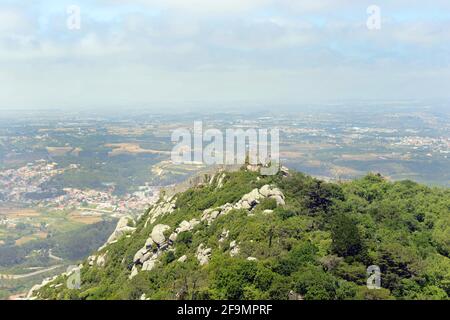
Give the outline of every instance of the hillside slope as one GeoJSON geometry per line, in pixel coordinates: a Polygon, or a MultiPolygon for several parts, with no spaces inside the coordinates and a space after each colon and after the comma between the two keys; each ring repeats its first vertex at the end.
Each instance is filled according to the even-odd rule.
{"type": "Polygon", "coordinates": [[[390,183],[380,176],[372,174],[355,181],[336,184],[323,182],[296,172],[281,172],[276,176],[264,177],[253,171],[244,169],[237,172],[220,172],[205,178],[203,183],[173,196],[164,196],[136,222],[123,218],[108,243],[81,265],[81,288],[68,290],[66,283],[68,275],[62,275],[33,290],[29,297],[41,299],[448,299],[450,292],[450,190],[425,187],[410,181],[390,183]],[[366,285],[367,277],[366,268],[372,264],[380,267],[382,289],[369,290],[366,285]]]}

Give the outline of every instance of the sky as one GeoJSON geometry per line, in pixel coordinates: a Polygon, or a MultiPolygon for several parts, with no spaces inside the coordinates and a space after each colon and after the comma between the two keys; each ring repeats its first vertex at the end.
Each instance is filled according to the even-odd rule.
{"type": "Polygon", "coordinates": [[[213,0],[13,0],[0,0],[0,109],[141,107],[157,108],[164,104],[196,103],[222,106],[239,102],[267,104],[357,100],[407,100],[450,99],[450,1],[446,0],[213,0]],[[368,8],[374,4],[380,9],[379,28],[368,28],[367,19],[377,18],[368,8]],[[80,28],[68,28],[68,22],[75,22],[71,5],[80,9],[80,28]]]}

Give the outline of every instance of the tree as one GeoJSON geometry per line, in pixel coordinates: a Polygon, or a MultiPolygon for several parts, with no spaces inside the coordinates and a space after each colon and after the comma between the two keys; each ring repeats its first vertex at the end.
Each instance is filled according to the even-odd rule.
{"type": "Polygon", "coordinates": [[[395,298],[391,295],[389,290],[383,288],[374,290],[372,289],[368,289],[367,287],[363,286],[358,288],[359,289],[356,295],[356,299],[361,300],[391,300],[395,298]]]}
{"type": "Polygon", "coordinates": [[[257,271],[257,265],[250,261],[230,259],[217,270],[214,279],[214,287],[218,292],[220,298],[225,299],[237,300],[244,299],[244,286],[253,284],[257,271]]]}
{"type": "Polygon", "coordinates": [[[334,299],[336,295],[337,283],[337,279],[332,275],[323,271],[323,269],[319,267],[309,265],[309,266],[303,268],[299,271],[294,274],[293,277],[295,285],[295,289],[297,293],[303,295],[306,300],[330,300],[334,299]]]}
{"type": "Polygon", "coordinates": [[[334,219],[332,227],[332,252],[340,256],[346,257],[351,256],[355,256],[361,253],[363,247],[358,228],[355,222],[351,218],[346,215],[342,214],[338,214],[334,219]]]}
{"type": "Polygon", "coordinates": [[[314,214],[320,212],[328,213],[336,200],[344,200],[345,197],[341,188],[339,185],[335,184],[326,183],[321,181],[314,181],[308,189],[307,194],[305,198],[306,205],[309,210],[314,214]]]}
{"type": "Polygon", "coordinates": [[[318,248],[309,242],[305,242],[295,247],[288,253],[286,257],[282,258],[275,269],[278,273],[287,276],[296,271],[301,267],[309,263],[314,263],[318,248]]]}

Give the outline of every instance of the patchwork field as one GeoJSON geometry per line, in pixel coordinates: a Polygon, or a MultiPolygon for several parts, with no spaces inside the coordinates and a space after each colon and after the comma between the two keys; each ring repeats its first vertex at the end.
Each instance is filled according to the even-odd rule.
{"type": "Polygon", "coordinates": [[[154,165],[151,169],[152,173],[159,177],[167,175],[178,175],[185,176],[198,171],[205,168],[205,165],[201,164],[175,164],[170,161],[162,161],[159,163],[154,165]]]}
{"type": "Polygon", "coordinates": [[[45,239],[47,238],[48,233],[44,232],[37,232],[37,233],[30,235],[22,237],[14,242],[17,245],[22,245],[26,243],[34,240],[45,239]]]}
{"type": "Polygon", "coordinates": [[[67,154],[72,151],[73,151],[74,148],[72,147],[46,147],[48,153],[52,156],[63,156],[67,154]]]}
{"type": "Polygon", "coordinates": [[[150,128],[146,127],[118,127],[112,126],[107,128],[108,133],[110,134],[122,136],[141,136],[148,132],[151,127],[150,128]]]}
{"type": "Polygon", "coordinates": [[[6,240],[12,241],[17,245],[22,245],[34,240],[46,239],[49,233],[60,232],[67,232],[85,225],[91,225],[103,221],[103,213],[88,213],[77,210],[42,210],[26,208],[0,207],[0,221],[3,220],[3,222],[0,226],[0,244],[4,244],[6,240]]]}
{"type": "Polygon", "coordinates": [[[69,219],[75,222],[81,223],[84,224],[93,224],[102,221],[102,219],[101,215],[87,215],[77,211],[77,212],[72,213],[69,215],[69,219]]]}
{"type": "Polygon", "coordinates": [[[21,208],[4,207],[0,207],[0,216],[6,216],[11,219],[22,218],[26,218],[37,217],[41,215],[41,213],[33,209],[27,208],[19,209],[21,208]]]}
{"type": "Polygon", "coordinates": [[[142,149],[138,143],[116,143],[114,144],[106,144],[105,147],[112,148],[114,149],[110,152],[109,151],[109,156],[115,156],[125,154],[162,154],[169,155],[170,153],[171,152],[149,149],[142,149]]]}

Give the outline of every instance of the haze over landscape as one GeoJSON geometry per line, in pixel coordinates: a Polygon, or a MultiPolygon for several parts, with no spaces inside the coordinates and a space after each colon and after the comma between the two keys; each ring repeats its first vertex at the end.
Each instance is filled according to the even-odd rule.
{"type": "MultiPolygon", "coordinates": [[[[329,300],[366,299],[447,300],[450,294],[450,1],[282,0],[35,0],[0,0],[0,299],[134,299],[329,300]],[[251,141],[243,140],[245,162],[228,167],[207,165],[205,159],[180,163],[172,160],[177,129],[190,134],[200,121],[204,132],[279,130],[279,156],[266,163],[251,163],[251,141]],[[376,289],[368,284],[369,270],[378,270],[383,281],[376,289]],[[278,167],[274,176],[263,173],[269,164],[278,167]],[[77,286],[69,285],[76,275],[77,286]]],[[[195,141],[186,152],[196,153],[195,141]]],[[[213,140],[202,136],[205,145],[213,140]]]]}

